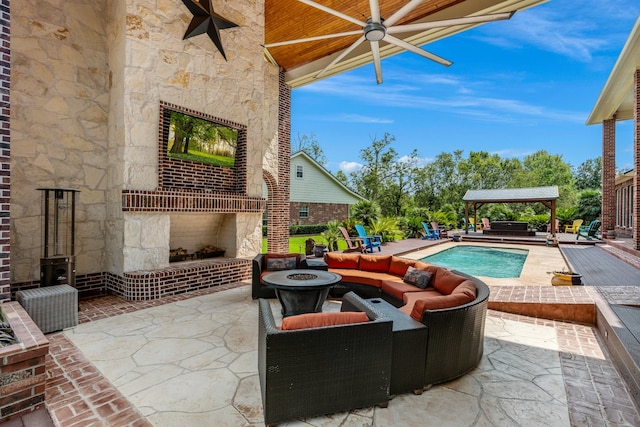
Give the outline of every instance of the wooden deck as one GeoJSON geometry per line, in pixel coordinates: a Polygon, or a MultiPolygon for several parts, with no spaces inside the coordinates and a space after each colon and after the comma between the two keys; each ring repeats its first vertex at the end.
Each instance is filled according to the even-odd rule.
{"type": "Polygon", "coordinates": [[[572,271],[582,275],[582,281],[584,285],[593,286],[640,286],[640,270],[614,256],[597,246],[582,246],[561,244],[559,247],[567,263],[572,271]]]}

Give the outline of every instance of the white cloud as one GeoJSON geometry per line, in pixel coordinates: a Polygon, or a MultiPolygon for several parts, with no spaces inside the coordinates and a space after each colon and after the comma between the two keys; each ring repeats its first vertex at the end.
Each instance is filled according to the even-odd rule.
{"type": "Polygon", "coordinates": [[[624,0],[620,1],[618,7],[612,7],[604,1],[588,1],[582,0],[579,7],[572,2],[569,8],[564,8],[554,6],[552,11],[544,5],[518,13],[511,20],[500,25],[490,25],[482,26],[475,38],[484,42],[508,48],[518,48],[528,46],[534,46],[541,50],[556,53],[583,62],[592,62],[593,55],[609,48],[612,44],[612,39],[618,39],[620,35],[622,3],[627,4],[626,21],[632,23],[635,18],[634,10],[638,11],[638,6],[624,0]]]}
{"type": "Polygon", "coordinates": [[[389,123],[393,123],[393,120],[379,117],[374,117],[356,114],[342,114],[344,115],[337,116],[335,120],[336,121],[351,123],[378,123],[382,124],[389,123]]]}
{"type": "Polygon", "coordinates": [[[363,166],[363,165],[357,162],[342,161],[339,165],[340,170],[347,174],[351,172],[354,172],[360,170],[363,166]]]}

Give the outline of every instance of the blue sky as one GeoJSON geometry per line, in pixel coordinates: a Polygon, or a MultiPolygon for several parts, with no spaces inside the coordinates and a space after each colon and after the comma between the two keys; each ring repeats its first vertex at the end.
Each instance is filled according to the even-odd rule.
{"type": "MultiPolygon", "coordinates": [[[[560,156],[573,167],[601,155],[602,126],[586,126],[585,122],[640,12],[639,0],[552,0],[547,3],[515,14],[510,20],[490,23],[422,47],[455,63],[448,68],[411,53],[403,53],[382,61],[384,84],[376,85],[373,64],[292,90],[292,142],[293,146],[299,135],[314,135],[327,157],[327,169],[333,172],[357,170],[360,164],[360,151],[387,132],[396,138],[393,147],[402,157],[415,149],[426,163],[440,153],[463,149],[465,158],[470,151],[484,151],[518,159],[541,149],[560,156]]],[[[631,120],[617,124],[617,167],[622,170],[632,168],[633,129],[631,120]]]]}

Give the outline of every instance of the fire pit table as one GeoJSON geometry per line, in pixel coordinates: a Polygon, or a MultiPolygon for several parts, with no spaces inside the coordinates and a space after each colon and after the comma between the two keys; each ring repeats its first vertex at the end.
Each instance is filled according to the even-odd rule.
{"type": "Polygon", "coordinates": [[[306,313],[322,312],[322,306],[328,294],[331,287],[341,281],[342,277],[338,274],[320,270],[302,269],[295,270],[288,270],[278,271],[266,274],[262,279],[266,285],[275,289],[276,295],[281,304],[283,317],[306,313]]]}

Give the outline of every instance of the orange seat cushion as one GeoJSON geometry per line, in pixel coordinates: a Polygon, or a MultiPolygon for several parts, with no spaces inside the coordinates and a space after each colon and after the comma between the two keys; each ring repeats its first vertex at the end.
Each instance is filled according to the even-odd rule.
{"type": "Polygon", "coordinates": [[[381,273],[350,269],[333,269],[331,268],[327,271],[336,273],[342,276],[342,282],[351,283],[355,283],[372,286],[380,288],[383,280],[393,280],[397,277],[385,273],[381,273]]]}
{"type": "Polygon", "coordinates": [[[332,252],[328,252],[325,256],[325,261],[329,268],[352,269],[358,269],[360,254],[353,254],[332,252]]]}
{"type": "Polygon", "coordinates": [[[374,255],[361,255],[359,262],[359,269],[364,271],[377,272],[381,272],[388,273],[391,260],[391,255],[376,256],[374,255]]]}
{"type": "Polygon", "coordinates": [[[401,278],[394,280],[383,280],[381,284],[382,291],[387,294],[390,295],[399,300],[403,300],[404,293],[420,292],[424,290],[414,285],[405,283],[401,278]]]}
{"type": "Polygon", "coordinates": [[[423,313],[427,310],[434,310],[450,308],[460,306],[468,303],[474,300],[476,296],[470,296],[465,293],[458,293],[456,294],[446,295],[421,299],[417,300],[413,306],[410,316],[418,321],[422,320],[423,313]]]}
{"type": "Polygon", "coordinates": [[[282,320],[281,330],[293,330],[313,328],[340,325],[361,323],[369,321],[368,316],[363,312],[328,312],[324,313],[310,313],[286,317],[282,320]]]}
{"type": "Polygon", "coordinates": [[[410,316],[414,305],[417,300],[422,299],[435,297],[442,296],[442,294],[436,290],[431,288],[426,290],[422,290],[418,288],[418,292],[408,292],[403,294],[403,299],[405,305],[400,308],[400,312],[401,311],[410,316]]]}
{"type": "Polygon", "coordinates": [[[477,288],[474,282],[468,279],[467,279],[456,287],[451,294],[464,294],[470,297],[475,298],[477,293],[477,288]]]}
{"type": "Polygon", "coordinates": [[[435,278],[433,278],[431,282],[433,287],[437,290],[446,295],[450,295],[456,287],[467,279],[466,277],[456,274],[448,270],[443,268],[439,268],[436,273],[435,278]]]}

